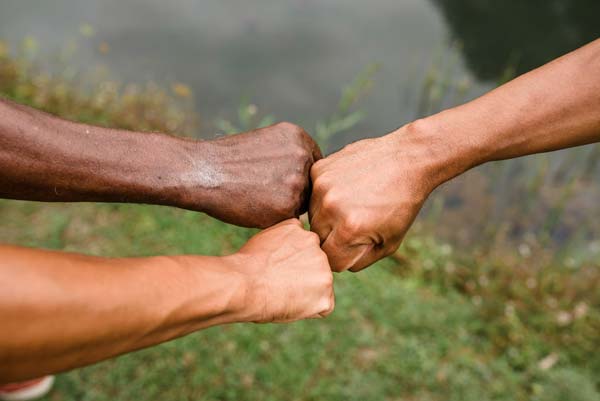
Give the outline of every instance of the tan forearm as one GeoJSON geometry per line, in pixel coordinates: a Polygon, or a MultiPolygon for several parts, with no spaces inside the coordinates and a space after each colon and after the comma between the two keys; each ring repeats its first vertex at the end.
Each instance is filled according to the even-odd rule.
{"type": "Polygon", "coordinates": [[[8,246],[0,246],[0,315],[3,325],[0,335],[0,376],[3,381],[13,381],[93,363],[123,353],[155,344],[213,325],[239,321],[244,290],[240,276],[227,266],[227,258],[203,257],[167,257],[110,259],[8,246]]]}
{"type": "Polygon", "coordinates": [[[429,152],[440,160],[439,169],[444,171],[443,181],[449,179],[472,167],[489,161],[505,159],[581,145],[600,141],[600,39],[510,82],[467,104],[447,110],[413,124],[416,131],[430,147],[429,152]]]}
{"type": "Polygon", "coordinates": [[[489,161],[509,158],[600,141],[600,39],[566,56],[521,77],[469,103],[411,123],[387,135],[354,143],[321,161],[315,163],[311,170],[313,188],[309,213],[312,228],[319,236],[332,268],[337,271],[350,270],[356,272],[395,251],[429,195],[437,186],[475,166],[489,161]]]}

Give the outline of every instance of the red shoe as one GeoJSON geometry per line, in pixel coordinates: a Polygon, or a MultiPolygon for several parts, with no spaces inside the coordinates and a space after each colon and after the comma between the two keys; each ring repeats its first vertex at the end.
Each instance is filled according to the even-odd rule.
{"type": "Polygon", "coordinates": [[[0,400],[5,401],[23,401],[37,399],[47,394],[50,390],[54,382],[54,376],[44,376],[46,377],[21,382],[5,384],[6,385],[0,385],[0,400]]]}

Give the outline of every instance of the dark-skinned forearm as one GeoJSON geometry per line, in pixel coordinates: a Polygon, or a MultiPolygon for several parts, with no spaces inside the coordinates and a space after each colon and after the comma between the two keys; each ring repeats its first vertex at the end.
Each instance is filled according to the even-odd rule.
{"type": "Polygon", "coordinates": [[[229,223],[250,227],[268,227],[288,218],[297,216],[306,210],[310,188],[309,170],[314,161],[322,157],[318,146],[302,128],[290,123],[283,123],[209,141],[198,141],[154,133],[144,133],[104,128],[71,122],[24,106],[0,99],[0,197],[44,201],[90,201],[144,203],[173,206],[204,212],[229,223]]]}
{"type": "MultiPolygon", "coordinates": [[[[198,146],[196,142],[157,133],[142,133],[98,127],[67,121],[31,108],[0,99],[0,197],[16,199],[44,201],[101,201],[163,204],[178,206],[185,194],[184,188],[186,177],[193,173],[196,161],[190,158],[191,148],[198,146]]],[[[201,209],[201,197],[196,195],[195,207],[201,209]]]]}

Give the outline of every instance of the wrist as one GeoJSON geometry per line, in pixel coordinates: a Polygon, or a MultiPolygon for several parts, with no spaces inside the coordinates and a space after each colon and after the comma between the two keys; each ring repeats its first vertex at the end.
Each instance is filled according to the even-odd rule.
{"type": "Polygon", "coordinates": [[[209,142],[197,141],[160,134],[154,134],[159,136],[154,154],[156,162],[155,167],[151,173],[151,193],[152,203],[169,206],[173,206],[202,212],[206,211],[212,201],[213,184],[210,180],[214,177],[209,161],[211,157],[211,152],[209,142]]]}
{"type": "Polygon", "coordinates": [[[432,190],[443,183],[484,162],[485,162],[484,153],[473,138],[461,126],[457,124],[458,114],[455,110],[451,109],[426,118],[417,120],[408,124],[389,134],[394,140],[400,156],[409,151],[416,165],[420,167],[424,179],[429,182],[432,190]]]}
{"type": "Polygon", "coordinates": [[[228,271],[233,272],[238,276],[239,284],[235,295],[230,305],[230,312],[236,322],[254,322],[258,321],[265,306],[261,300],[265,298],[261,295],[264,291],[259,275],[257,275],[256,262],[252,257],[246,254],[238,252],[221,258],[227,267],[228,271]]]}
{"type": "Polygon", "coordinates": [[[180,274],[177,279],[184,287],[178,291],[170,291],[166,316],[173,319],[172,325],[185,327],[185,333],[216,325],[245,322],[247,289],[248,285],[246,277],[241,271],[240,265],[237,260],[229,256],[221,257],[213,257],[189,255],[168,257],[170,265],[174,266],[172,271],[180,274]]]}

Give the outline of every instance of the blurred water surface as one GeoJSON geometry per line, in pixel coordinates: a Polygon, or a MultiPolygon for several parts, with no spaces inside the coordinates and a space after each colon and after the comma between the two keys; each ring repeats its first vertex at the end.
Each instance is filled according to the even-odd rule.
{"type": "MultiPolygon", "coordinates": [[[[596,0],[508,1],[460,0],[328,0],[178,1],[138,0],[123,1],[61,0],[42,2],[31,0],[4,0],[0,2],[0,37],[14,46],[27,35],[37,38],[42,52],[50,57],[83,33],[89,43],[79,47],[70,63],[85,71],[103,64],[114,78],[125,82],[148,81],[185,83],[191,87],[203,122],[201,136],[214,136],[213,121],[220,117],[230,118],[241,98],[250,99],[259,109],[280,119],[299,123],[311,131],[317,120],[334,112],[341,88],[372,62],[381,65],[369,95],[358,106],[366,111],[366,118],[354,128],[332,138],[333,150],[362,137],[378,136],[420,116],[475,97],[508,78],[531,69],[600,36],[600,3],[596,0]]],[[[598,146],[530,158],[526,161],[495,164],[469,174],[440,191],[425,213],[441,233],[456,237],[462,229],[465,243],[485,232],[523,239],[532,231],[562,245],[569,237],[592,242],[598,233],[589,216],[598,214],[598,146]],[[510,218],[513,224],[502,229],[500,223],[510,218]]]]}

